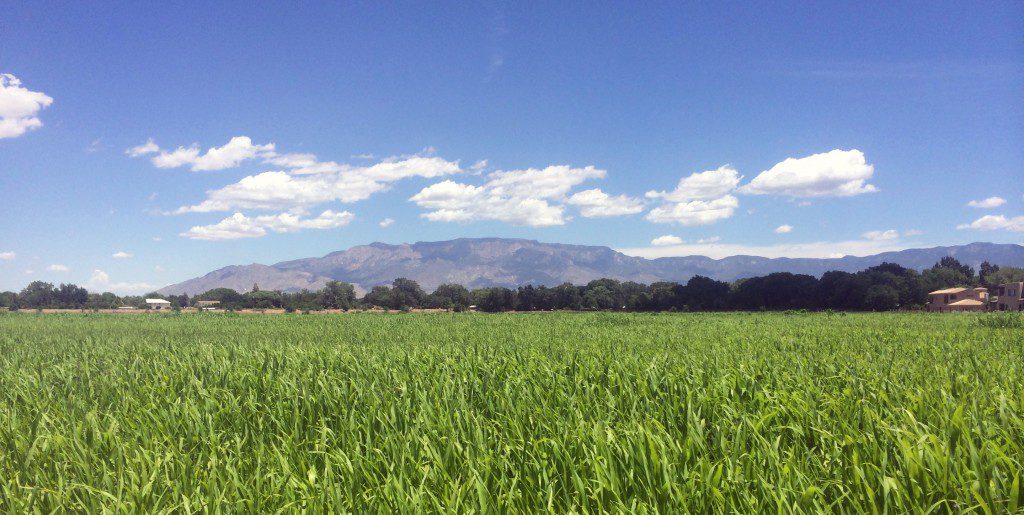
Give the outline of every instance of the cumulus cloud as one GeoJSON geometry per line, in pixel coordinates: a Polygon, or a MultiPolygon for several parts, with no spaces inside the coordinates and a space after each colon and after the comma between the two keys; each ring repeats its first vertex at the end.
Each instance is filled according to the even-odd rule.
{"type": "Polygon", "coordinates": [[[625,195],[612,196],[596,188],[576,193],[568,198],[567,203],[579,207],[581,215],[588,218],[612,217],[638,213],[644,210],[644,205],[641,200],[625,195]]]}
{"type": "Polygon", "coordinates": [[[762,194],[783,195],[793,197],[845,197],[878,191],[876,187],[867,183],[874,173],[873,165],[867,164],[863,153],[856,149],[845,151],[839,149],[802,158],[789,158],[760,173],[751,182],[740,188],[740,192],[750,194],[762,194]]]}
{"type": "Polygon", "coordinates": [[[962,224],[957,226],[958,229],[971,229],[988,231],[995,230],[1004,230],[1014,232],[1024,232],[1024,216],[1019,216],[1008,218],[1003,215],[986,215],[969,224],[962,224]]]}
{"type": "Polygon", "coordinates": [[[862,236],[868,240],[877,241],[894,240],[900,237],[899,231],[893,229],[887,230],[876,230],[865,232],[862,236]]]}
{"type": "Polygon", "coordinates": [[[0,260],[7,261],[14,260],[16,257],[16,253],[12,251],[7,251],[3,252],[0,252],[0,260]]]}
{"type": "Polygon", "coordinates": [[[649,191],[644,195],[649,199],[660,199],[662,204],[654,208],[647,214],[646,219],[655,223],[673,223],[685,226],[693,226],[709,224],[732,217],[739,205],[737,198],[731,194],[736,188],[742,178],[734,168],[727,165],[717,169],[694,173],[680,179],[675,189],[671,191],[649,191]]]}
{"type": "Polygon", "coordinates": [[[385,228],[389,227],[394,224],[395,220],[391,218],[385,218],[379,222],[379,226],[383,228],[385,228]]]}
{"type": "Polygon", "coordinates": [[[326,202],[337,201],[348,203],[364,200],[373,194],[387,189],[388,183],[409,177],[421,177],[432,178],[460,172],[458,162],[447,161],[441,158],[417,156],[397,161],[388,161],[365,167],[349,167],[304,175],[296,175],[283,171],[265,172],[243,178],[238,182],[219,189],[207,191],[207,199],[197,205],[180,207],[175,213],[228,211],[235,209],[290,209],[307,207],[326,202]]]}
{"type": "Polygon", "coordinates": [[[173,151],[161,151],[152,158],[152,163],[159,168],[172,168],[184,166],[190,166],[192,171],[212,171],[238,167],[242,162],[260,157],[273,158],[275,145],[271,143],[263,145],[255,145],[248,136],[238,136],[230,139],[228,143],[220,147],[212,147],[203,154],[198,146],[180,147],[173,151]]]}
{"type": "Polygon", "coordinates": [[[653,209],[647,214],[646,219],[655,223],[673,223],[684,226],[696,226],[709,224],[732,217],[739,204],[737,197],[730,195],[711,200],[694,200],[687,202],[667,203],[653,209]]]}
{"type": "Polygon", "coordinates": [[[111,255],[115,259],[129,259],[133,257],[133,255],[134,254],[123,251],[118,251],[111,255]]]}
{"type": "Polygon", "coordinates": [[[537,226],[561,225],[566,222],[564,202],[570,201],[566,196],[571,189],[587,180],[604,178],[606,171],[589,166],[581,168],[559,165],[544,168],[493,172],[487,176],[488,180],[480,187],[448,180],[426,187],[409,199],[420,207],[430,210],[420,216],[432,221],[463,222],[490,220],[506,222],[516,225],[537,226]]]}
{"type": "Polygon", "coordinates": [[[109,275],[103,270],[95,269],[85,287],[91,292],[112,292],[120,294],[142,294],[153,290],[154,286],[144,282],[138,282],[134,283],[128,282],[112,282],[109,275]]]}
{"type": "Polygon", "coordinates": [[[300,214],[292,213],[284,213],[251,217],[236,212],[231,216],[211,225],[193,227],[180,235],[190,239],[214,241],[261,237],[267,234],[268,230],[280,233],[296,232],[305,229],[331,229],[348,225],[355,216],[348,211],[338,212],[327,210],[315,218],[301,218],[300,214]]]}
{"type": "Polygon", "coordinates": [[[10,74],[0,74],[0,139],[18,137],[30,130],[37,129],[43,125],[37,115],[43,109],[51,105],[53,101],[51,97],[41,92],[32,91],[24,87],[18,78],[10,74]]]}
{"type": "Polygon", "coordinates": [[[784,234],[792,232],[793,228],[791,225],[785,224],[781,225],[773,231],[777,234],[784,234]]]}
{"type": "Polygon", "coordinates": [[[695,173],[681,179],[673,191],[650,191],[646,193],[646,197],[652,199],[661,199],[671,202],[687,202],[693,200],[706,200],[717,199],[725,196],[734,190],[742,178],[736,169],[726,165],[714,170],[695,173]]]}
{"type": "Polygon", "coordinates": [[[679,245],[683,244],[682,238],[672,235],[665,235],[655,238],[651,241],[651,245],[657,247],[673,245],[679,245]]]}
{"type": "Polygon", "coordinates": [[[994,196],[981,200],[973,200],[967,203],[967,207],[986,209],[996,208],[1006,203],[1006,200],[998,196],[994,196]]]}
{"type": "Polygon", "coordinates": [[[47,267],[47,271],[56,272],[61,272],[61,273],[70,271],[70,268],[62,264],[52,264],[47,267]]]}

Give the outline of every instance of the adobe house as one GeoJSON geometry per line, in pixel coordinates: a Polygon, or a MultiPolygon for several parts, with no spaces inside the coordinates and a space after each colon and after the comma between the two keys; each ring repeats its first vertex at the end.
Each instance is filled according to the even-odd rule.
{"type": "Polygon", "coordinates": [[[986,288],[958,288],[960,287],[937,290],[929,293],[929,301],[926,307],[928,311],[941,312],[984,311],[988,303],[988,292],[986,288]]]}
{"type": "Polygon", "coordinates": [[[1014,283],[1004,283],[993,287],[992,296],[990,300],[991,309],[998,311],[1024,311],[1024,282],[1016,282],[1014,283]]]}

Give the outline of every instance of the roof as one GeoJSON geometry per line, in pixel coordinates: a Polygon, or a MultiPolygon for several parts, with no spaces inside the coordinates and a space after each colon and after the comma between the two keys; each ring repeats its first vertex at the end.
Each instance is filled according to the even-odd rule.
{"type": "Polygon", "coordinates": [[[949,304],[949,306],[983,306],[984,302],[972,299],[964,299],[959,301],[955,302],[949,304]]]}
{"type": "Polygon", "coordinates": [[[950,294],[959,293],[967,290],[967,288],[948,288],[934,291],[929,293],[929,295],[944,294],[950,294]]]}
{"type": "Polygon", "coordinates": [[[146,304],[170,304],[170,301],[169,301],[162,299],[145,299],[146,304]]]}

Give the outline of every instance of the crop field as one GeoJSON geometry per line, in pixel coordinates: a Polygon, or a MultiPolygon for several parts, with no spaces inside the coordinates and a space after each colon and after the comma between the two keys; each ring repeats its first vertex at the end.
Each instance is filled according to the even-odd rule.
{"type": "Polygon", "coordinates": [[[0,512],[463,512],[854,512],[1015,512],[1024,505],[1024,332],[1015,319],[988,315],[879,314],[619,314],[615,313],[459,314],[448,313],[307,315],[167,314],[136,315],[0,313],[0,512]]]}

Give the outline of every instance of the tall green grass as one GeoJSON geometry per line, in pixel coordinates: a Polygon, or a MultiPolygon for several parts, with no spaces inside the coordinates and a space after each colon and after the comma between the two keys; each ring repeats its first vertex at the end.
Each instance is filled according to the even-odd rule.
{"type": "Polygon", "coordinates": [[[981,326],[974,315],[882,314],[590,314],[435,314],[310,316],[19,314],[0,315],[0,511],[11,512],[288,512],[602,512],[1014,512],[1024,507],[1021,479],[1024,459],[1024,337],[1019,329],[981,326]]]}

